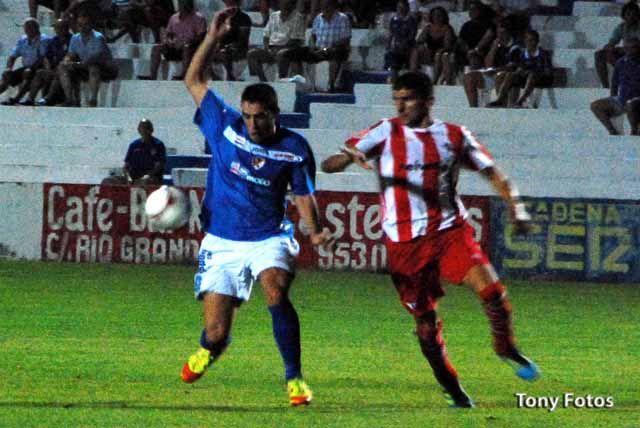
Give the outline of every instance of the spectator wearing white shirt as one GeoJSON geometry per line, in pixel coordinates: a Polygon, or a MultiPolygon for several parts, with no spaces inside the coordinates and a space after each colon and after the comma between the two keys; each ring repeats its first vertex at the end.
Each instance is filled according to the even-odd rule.
{"type": "Polygon", "coordinates": [[[283,78],[287,76],[289,69],[289,55],[296,58],[296,52],[304,45],[305,31],[305,17],[296,6],[296,0],[280,0],[280,10],[271,13],[263,34],[263,48],[252,49],[248,54],[249,67],[251,75],[257,75],[262,82],[267,81],[263,68],[264,63],[270,64],[277,63],[278,67],[278,77],[283,78]]]}
{"type": "Polygon", "coordinates": [[[0,94],[4,92],[11,86],[19,86],[18,94],[1,103],[4,105],[12,105],[16,104],[28,90],[31,82],[37,70],[42,67],[47,44],[49,39],[48,36],[40,34],[40,27],[38,21],[33,18],[29,18],[24,21],[23,28],[25,35],[20,38],[8,57],[5,71],[2,75],[0,82],[0,94]],[[22,58],[22,67],[13,70],[14,64],[18,58],[22,58]]]}
{"type": "Polygon", "coordinates": [[[311,63],[317,63],[323,61],[329,61],[330,65],[329,72],[329,92],[335,92],[335,86],[337,78],[343,63],[348,60],[350,52],[351,24],[349,18],[344,14],[337,11],[337,0],[324,0],[322,11],[314,20],[313,22],[310,46],[305,49],[301,59],[306,62],[311,63]]]}

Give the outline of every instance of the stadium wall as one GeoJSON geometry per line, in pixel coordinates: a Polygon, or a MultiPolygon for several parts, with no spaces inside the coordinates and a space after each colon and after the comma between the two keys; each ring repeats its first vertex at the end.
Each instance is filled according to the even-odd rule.
{"type": "MultiPolygon", "coordinates": [[[[128,187],[102,187],[93,185],[0,183],[0,257],[38,260],[80,262],[157,263],[164,264],[195,263],[202,232],[198,217],[203,190],[199,188],[185,188],[194,209],[187,225],[176,231],[154,231],[147,222],[143,210],[144,201],[152,188],[128,187]]],[[[513,235],[505,206],[498,198],[482,196],[468,196],[463,198],[478,240],[490,256],[499,273],[512,277],[624,282],[640,282],[640,252],[637,244],[640,221],[640,203],[635,201],[588,199],[530,198],[525,201],[533,217],[533,231],[527,238],[513,235]]],[[[321,213],[338,239],[332,252],[312,247],[308,243],[305,227],[292,207],[289,214],[295,224],[297,237],[302,246],[298,265],[307,268],[385,271],[387,258],[380,221],[379,201],[376,193],[319,191],[317,195],[321,213]]]]}

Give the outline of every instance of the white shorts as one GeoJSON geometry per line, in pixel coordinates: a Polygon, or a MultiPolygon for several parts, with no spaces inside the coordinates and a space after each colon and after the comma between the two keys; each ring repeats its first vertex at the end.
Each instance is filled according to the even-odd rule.
{"type": "Polygon", "coordinates": [[[296,240],[288,234],[283,234],[260,241],[237,241],[227,240],[207,233],[201,244],[198,260],[199,267],[194,279],[194,290],[196,299],[201,299],[204,293],[211,292],[235,297],[243,301],[247,301],[251,294],[253,284],[261,272],[269,268],[279,268],[295,274],[295,258],[299,252],[299,246],[296,240]]]}

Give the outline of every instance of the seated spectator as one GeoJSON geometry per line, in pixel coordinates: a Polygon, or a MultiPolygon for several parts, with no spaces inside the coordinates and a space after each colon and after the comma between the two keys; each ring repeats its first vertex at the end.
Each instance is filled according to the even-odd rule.
{"type": "Polygon", "coordinates": [[[595,51],[595,66],[597,74],[604,88],[609,88],[609,81],[608,64],[614,65],[625,53],[623,47],[617,47],[618,43],[625,38],[630,37],[640,37],[640,6],[633,1],[630,1],[623,6],[621,11],[621,15],[623,22],[617,25],[613,31],[607,44],[602,49],[595,51]]]}
{"type": "Polygon", "coordinates": [[[507,71],[509,66],[520,54],[518,46],[508,29],[504,20],[498,24],[496,31],[497,35],[484,59],[484,68],[481,69],[468,71],[464,76],[464,87],[466,96],[469,103],[470,107],[478,107],[479,102],[478,97],[478,90],[488,89],[489,90],[495,88],[496,84],[496,75],[500,72],[507,71]]]}
{"type": "Polygon", "coordinates": [[[59,79],[57,79],[57,68],[67,54],[72,35],[69,31],[69,27],[68,22],[62,19],[58,19],[53,26],[56,34],[48,43],[45,53],[44,66],[36,72],[35,76],[31,83],[28,96],[26,100],[20,104],[29,106],[33,106],[38,92],[42,90],[43,94],[47,94],[39,105],[53,105],[58,98],[62,96],[62,90],[59,79]]]}
{"type": "Polygon", "coordinates": [[[101,32],[105,31],[113,25],[118,19],[117,9],[114,5],[113,0],[71,0],[68,7],[61,16],[69,22],[70,22],[73,33],[81,31],[76,27],[77,19],[81,14],[89,17],[95,29],[101,32]]]}
{"type": "Polygon", "coordinates": [[[482,68],[484,63],[484,58],[495,36],[493,19],[495,14],[493,10],[479,1],[471,1],[469,11],[469,20],[463,24],[458,35],[458,64],[463,65],[468,65],[472,70],[482,68]]]}
{"type": "Polygon", "coordinates": [[[438,6],[430,10],[428,21],[417,37],[418,65],[427,64],[434,68],[432,79],[435,84],[453,84],[455,79],[455,56],[456,38],[454,29],[449,23],[449,17],[447,11],[442,7],[438,6]]]}
{"type": "Polygon", "coordinates": [[[550,52],[539,47],[539,33],[534,30],[528,30],[525,35],[525,48],[518,51],[518,56],[514,61],[515,71],[503,71],[498,74],[499,87],[498,98],[494,101],[488,104],[488,107],[503,107],[511,104],[509,99],[511,94],[511,89],[516,89],[516,94],[522,86],[524,89],[515,102],[515,107],[522,107],[535,88],[545,88],[550,87],[553,83],[553,69],[550,52]]]}
{"type": "MultiPolygon", "coordinates": [[[[220,42],[219,47],[212,51],[210,61],[214,64],[222,64],[226,73],[226,79],[230,81],[237,80],[233,70],[233,63],[247,58],[251,26],[251,19],[247,14],[240,10],[239,4],[240,0],[223,0],[225,4],[224,16],[226,17],[230,30],[225,34],[220,42]]],[[[219,81],[219,77],[212,68],[212,78],[219,81]]]]}
{"type": "Polygon", "coordinates": [[[83,13],[77,17],[77,27],[79,32],[72,36],[67,54],[58,68],[58,75],[65,97],[65,106],[80,106],[80,81],[88,81],[90,90],[90,98],[88,102],[88,107],[96,107],[99,88],[102,82],[116,79],[118,75],[118,70],[103,34],[93,29],[90,16],[83,13]]]}
{"type": "Polygon", "coordinates": [[[179,0],[178,11],[176,14],[172,15],[167,26],[165,36],[162,43],[153,46],[151,53],[150,76],[137,76],[141,80],[156,80],[161,61],[163,56],[167,61],[182,61],[182,75],[178,76],[173,76],[173,80],[182,80],[185,73],[197,48],[204,37],[206,33],[207,27],[206,19],[194,8],[194,0],[179,0]]]}
{"type": "Polygon", "coordinates": [[[40,33],[40,27],[38,21],[33,18],[27,18],[23,25],[23,30],[25,35],[20,38],[8,57],[5,71],[2,75],[0,82],[0,94],[4,93],[9,87],[19,86],[18,93],[14,96],[2,102],[2,105],[16,105],[28,90],[33,79],[37,71],[41,68],[43,64],[46,47],[49,40],[47,36],[40,33]],[[13,70],[16,59],[22,57],[22,67],[13,70]]]}
{"type": "Polygon", "coordinates": [[[336,81],[339,73],[344,62],[348,60],[350,52],[351,26],[349,18],[345,15],[337,11],[337,0],[324,0],[321,13],[316,16],[313,22],[310,46],[303,51],[302,59],[306,62],[311,63],[316,63],[324,61],[329,61],[329,92],[336,92],[336,81]]]}
{"type": "Polygon", "coordinates": [[[166,149],[164,143],[153,136],[154,127],[151,121],[145,118],[139,122],[138,129],[141,138],[134,140],[130,145],[126,154],[123,169],[124,175],[120,176],[116,175],[105,178],[101,184],[104,185],[155,185],[162,184],[163,174],[166,161],[166,149]]]}
{"type": "Polygon", "coordinates": [[[43,6],[53,11],[56,19],[61,17],[62,13],[69,7],[69,0],[29,0],[28,2],[30,15],[32,18],[37,19],[38,6],[43,6]]]}
{"type": "Polygon", "coordinates": [[[611,135],[618,135],[619,131],[613,126],[611,118],[626,113],[631,129],[631,135],[640,135],[639,129],[640,117],[640,37],[629,37],[624,39],[623,46],[626,54],[615,63],[610,92],[611,96],[607,98],[599,99],[591,103],[591,110],[598,119],[605,127],[611,135]]]}
{"type": "Polygon", "coordinates": [[[385,55],[385,68],[389,69],[391,73],[389,79],[390,83],[393,83],[402,69],[407,68],[411,71],[417,71],[417,58],[416,41],[418,22],[414,15],[410,13],[409,4],[407,0],[399,0],[397,4],[397,11],[391,19],[389,27],[389,35],[387,47],[387,51],[385,55]]]}
{"type": "MultiPolygon", "coordinates": [[[[304,44],[305,34],[305,16],[296,9],[296,0],[280,0],[280,11],[272,12],[270,16],[264,32],[263,45],[263,49],[253,49],[248,54],[248,58],[250,73],[259,77],[260,81],[267,81],[263,68],[264,63],[272,64],[277,61],[278,69],[278,77],[283,78],[287,77],[289,70],[289,62],[287,54],[292,50],[298,50],[304,44]]],[[[293,52],[293,58],[300,55],[293,52]]]]}
{"type": "Polygon", "coordinates": [[[128,6],[119,11],[119,20],[123,28],[108,39],[109,43],[115,42],[127,33],[133,43],[140,43],[140,27],[147,27],[151,29],[156,44],[161,44],[161,30],[167,26],[170,18],[176,12],[172,0],[132,0],[128,6]]]}

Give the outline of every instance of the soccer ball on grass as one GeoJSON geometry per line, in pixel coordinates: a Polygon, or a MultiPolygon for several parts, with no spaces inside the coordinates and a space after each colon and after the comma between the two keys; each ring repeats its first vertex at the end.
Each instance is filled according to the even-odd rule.
{"type": "Polygon", "coordinates": [[[187,196],[179,189],[171,186],[163,185],[148,196],[145,205],[145,211],[150,223],[154,229],[169,230],[175,230],[185,225],[189,219],[190,211],[190,205],[187,196]]]}

